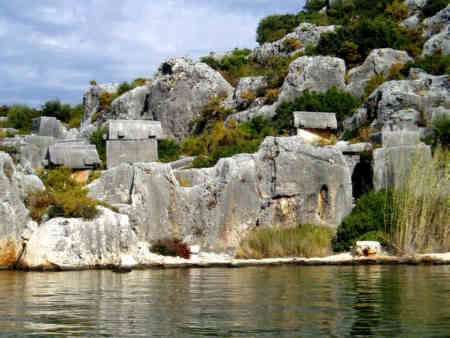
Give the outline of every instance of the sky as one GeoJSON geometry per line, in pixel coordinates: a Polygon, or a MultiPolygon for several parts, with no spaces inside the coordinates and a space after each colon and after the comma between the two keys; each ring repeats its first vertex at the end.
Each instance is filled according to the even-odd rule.
{"type": "Polygon", "coordinates": [[[64,103],[77,104],[82,102],[83,93],[89,86],[89,80],[95,80],[100,83],[131,81],[138,77],[151,77],[163,61],[169,57],[186,56],[196,59],[213,51],[220,54],[235,48],[254,48],[258,21],[269,14],[297,13],[303,6],[305,0],[0,0],[0,104],[27,104],[34,107],[39,107],[48,100],[59,99],[64,103]]]}

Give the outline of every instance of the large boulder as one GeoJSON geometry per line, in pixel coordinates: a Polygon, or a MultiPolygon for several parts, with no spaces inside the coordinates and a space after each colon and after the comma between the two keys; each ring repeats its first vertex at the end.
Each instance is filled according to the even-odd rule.
{"type": "Polygon", "coordinates": [[[376,49],[371,51],[371,52],[362,65],[354,68],[350,70],[348,75],[349,83],[345,89],[353,95],[361,97],[365,95],[365,88],[372,76],[379,75],[388,76],[391,67],[396,64],[404,64],[409,61],[414,60],[404,51],[400,51],[389,48],[385,48],[381,49],[376,49]]]}
{"type": "Polygon", "coordinates": [[[298,96],[308,90],[322,93],[333,87],[344,90],[345,86],[344,78],[345,79],[346,68],[344,60],[335,57],[323,56],[304,56],[296,59],[290,64],[287,76],[281,88],[278,102],[293,100],[298,96]]]}
{"type": "Polygon", "coordinates": [[[234,102],[237,107],[243,107],[243,106],[247,107],[251,104],[251,100],[248,95],[250,94],[257,95],[258,91],[267,88],[267,82],[264,76],[256,76],[254,77],[245,77],[240,79],[235,89],[233,99],[234,102]]]}
{"type": "Polygon", "coordinates": [[[423,50],[423,55],[431,55],[437,53],[442,53],[442,55],[450,55],[450,5],[449,5],[437,13],[432,17],[428,18],[423,21],[424,29],[424,36],[427,40],[424,45],[423,50]]]}
{"type": "Polygon", "coordinates": [[[202,109],[213,97],[223,96],[231,100],[233,92],[233,88],[221,75],[221,74],[202,62],[195,62],[187,58],[172,58],[163,63],[149,85],[151,88],[147,103],[147,109],[141,118],[160,121],[166,134],[180,140],[190,135],[191,127],[189,123],[194,117],[199,116],[202,109]]]}
{"type": "Polygon", "coordinates": [[[129,224],[128,216],[116,213],[103,207],[99,207],[101,215],[93,220],[85,220],[78,218],[54,218],[40,225],[27,239],[27,245],[17,264],[18,268],[31,269],[77,269],[103,267],[122,264],[123,256],[127,255],[132,247],[137,244],[135,235],[129,224]]]}
{"type": "Polygon", "coordinates": [[[13,266],[22,252],[24,240],[22,236],[27,227],[34,227],[33,222],[30,217],[27,209],[24,204],[25,193],[31,188],[40,189],[44,188],[41,181],[35,176],[28,175],[18,172],[10,156],[4,152],[0,152],[0,247],[0,269],[13,266]]]}
{"type": "Polygon", "coordinates": [[[334,32],[337,26],[319,26],[308,23],[301,23],[295,30],[278,41],[265,43],[261,46],[257,47],[253,52],[252,55],[258,63],[265,64],[270,57],[278,56],[286,56],[304,50],[306,46],[315,46],[319,41],[322,34],[329,32],[334,32]],[[294,40],[298,41],[297,45],[298,49],[294,50],[293,49],[288,42],[294,40]]]}
{"type": "Polygon", "coordinates": [[[449,93],[450,83],[447,75],[439,76],[435,76],[429,75],[423,72],[414,70],[410,75],[410,80],[395,81],[391,81],[384,83],[375,90],[370,96],[366,102],[359,110],[358,114],[346,120],[345,125],[345,129],[351,129],[356,125],[364,124],[367,121],[372,121],[371,127],[388,131],[401,130],[421,130],[426,126],[430,126],[434,115],[450,106],[450,97],[449,93]]]}
{"type": "Polygon", "coordinates": [[[143,118],[143,116],[148,116],[148,100],[150,95],[151,89],[148,85],[144,85],[135,88],[123,94],[111,103],[111,110],[110,117],[114,119],[119,119],[138,120],[143,118]]]}
{"type": "Polygon", "coordinates": [[[352,194],[350,171],[341,152],[332,148],[320,148],[305,144],[298,137],[277,138],[269,137],[262,144],[258,153],[252,155],[244,154],[220,160],[214,168],[179,170],[173,170],[169,164],[153,163],[139,163],[130,167],[124,165],[105,172],[102,178],[90,184],[91,196],[111,203],[124,202],[129,195],[129,207],[125,209],[130,218],[130,223],[140,241],[150,242],[167,237],[179,236],[184,239],[191,245],[199,245],[203,250],[232,253],[249,230],[257,226],[292,226],[303,223],[323,224],[335,228],[351,210],[352,194]]]}

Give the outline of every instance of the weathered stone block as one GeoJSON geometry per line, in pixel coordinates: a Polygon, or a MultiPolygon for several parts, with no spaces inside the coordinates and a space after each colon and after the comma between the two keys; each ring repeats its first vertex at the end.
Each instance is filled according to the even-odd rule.
{"type": "Polygon", "coordinates": [[[328,129],[337,130],[337,121],[335,113],[313,112],[302,112],[298,111],[293,113],[294,115],[294,125],[296,128],[313,129],[328,129]]]}
{"type": "Polygon", "coordinates": [[[63,143],[60,143],[50,146],[48,150],[48,165],[61,166],[63,165],[73,169],[94,169],[100,166],[101,164],[95,145],[71,142],[67,142],[63,143]]]}
{"type": "Polygon", "coordinates": [[[161,139],[165,138],[163,132],[161,125],[161,122],[157,121],[143,120],[109,120],[107,124],[107,136],[108,140],[143,140],[153,138],[161,139]]]}
{"type": "Polygon", "coordinates": [[[49,136],[57,138],[64,138],[64,129],[59,120],[54,117],[41,116],[32,120],[32,133],[41,136],[49,136]]]}
{"type": "Polygon", "coordinates": [[[107,169],[120,165],[122,163],[153,162],[157,160],[157,141],[154,137],[153,139],[127,140],[107,140],[107,169]]]}

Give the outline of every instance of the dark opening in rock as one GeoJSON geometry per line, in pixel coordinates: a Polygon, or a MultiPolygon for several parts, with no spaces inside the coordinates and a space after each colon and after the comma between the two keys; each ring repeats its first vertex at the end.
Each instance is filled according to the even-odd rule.
{"type": "Polygon", "coordinates": [[[322,219],[326,218],[327,213],[329,209],[329,196],[328,187],[325,185],[323,185],[319,193],[318,200],[318,213],[320,218],[322,219]]]}
{"type": "Polygon", "coordinates": [[[161,66],[161,71],[163,75],[171,75],[173,74],[172,67],[169,63],[163,63],[162,68],[161,66]]]}
{"type": "Polygon", "coordinates": [[[358,199],[362,195],[372,190],[373,188],[373,173],[371,163],[369,160],[362,157],[360,162],[356,166],[353,172],[352,177],[352,190],[354,199],[358,199]]]}

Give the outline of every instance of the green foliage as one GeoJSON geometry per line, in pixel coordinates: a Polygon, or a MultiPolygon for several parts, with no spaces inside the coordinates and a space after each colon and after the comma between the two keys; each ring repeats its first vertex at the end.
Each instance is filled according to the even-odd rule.
{"type": "Polygon", "coordinates": [[[158,140],[158,157],[159,161],[164,162],[170,162],[178,160],[180,156],[180,152],[181,150],[179,145],[173,141],[171,140],[158,140]]]}
{"type": "Polygon", "coordinates": [[[104,136],[107,132],[106,128],[99,128],[91,134],[89,138],[90,143],[95,145],[98,153],[99,157],[103,164],[103,167],[106,167],[106,141],[104,137],[104,136]]]}
{"type": "Polygon", "coordinates": [[[313,12],[317,12],[321,10],[326,5],[326,1],[324,0],[307,0],[305,5],[304,8],[306,11],[313,12]]]}
{"type": "Polygon", "coordinates": [[[420,56],[413,61],[408,62],[402,69],[401,71],[404,76],[408,76],[409,72],[411,68],[419,68],[430,74],[435,75],[442,75],[450,73],[450,55],[443,56],[441,53],[437,53],[437,54],[425,56],[424,57],[420,56]]]}
{"type": "Polygon", "coordinates": [[[290,14],[283,15],[272,15],[268,16],[261,20],[258,26],[257,31],[257,37],[256,41],[260,44],[267,42],[271,42],[277,40],[281,38],[286,34],[294,30],[299,24],[296,15],[290,14]]]}
{"type": "Polygon", "coordinates": [[[33,190],[29,191],[26,197],[25,202],[30,211],[30,214],[34,221],[40,222],[46,213],[49,218],[60,217],[72,217],[77,218],[92,219],[96,217],[98,213],[96,207],[99,202],[87,196],[88,190],[83,188],[80,184],[71,177],[72,173],[71,169],[64,167],[61,167],[47,171],[40,172],[40,177],[45,186],[45,191],[33,190]]]}
{"type": "Polygon", "coordinates": [[[4,127],[8,127],[18,129],[22,133],[31,133],[32,127],[32,119],[40,116],[41,115],[39,111],[35,109],[31,108],[26,105],[13,105],[9,108],[8,115],[8,120],[4,123],[4,127]]]}
{"type": "Polygon", "coordinates": [[[70,113],[70,119],[68,122],[68,127],[71,128],[76,128],[80,127],[82,118],[83,118],[83,104],[79,104],[71,108],[70,113]]]}
{"type": "MultiPolygon", "coordinates": [[[[99,110],[102,111],[109,111],[111,108],[111,104],[114,99],[115,99],[119,96],[118,93],[102,92],[99,96],[99,110]]],[[[94,118],[93,121],[95,121],[94,118]]]]}
{"type": "Polygon", "coordinates": [[[334,87],[329,89],[326,93],[311,92],[307,91],[303,94],[299,96],[293,101],[283,102],[277,109],[277,115],[274,117],[275,129],[278,133],[283,133],[283,131],[293,131],[293,111],[331,112],[335,112],[338,122],[342,121],[354,111],[360,104],[359,98],[354,97],[348,93],[337,89],[334,87]]]}
{"type": "Polygon", "coordinates": [[[181,258],[189,259],[191,256],[191,252],[187,244],[182,241],[181,239],[177,238],[166,238],[168,239],[159,240],[154,243],[151,248],[151,252],[161,255],[166,256],[183,257],[181,258]]]}
{"type": "Polygon", "coordinates": [[[399,22],[400,22],[407,18],[409,13],[409,9],[408,8],[403,1],[395,0],[390,4],[388,5],[385,11],[386,15],[389,15],[394,21],[399,22]]]}
{"type": "Polygon", "coordinates": [[[294,228],[256,228],[241,242],[236,254],[237,258],[255,259],[277,257],[317,257],[330,255],[332,252],[331,246],[333,233],[329,228],[311,225],[304,225],[294,228]]]}
{"type": "Polygon", "coordinates": [[[433,145],[441,144],[443,147],[448,148],[450,147],[450,115],[442,113],[433,118],[432,126],[433,136],[433,145]]]}
{"type": "Polygon", "coordinates": [[[226,108],[224,107],[223,103],[227,96],[225,92],[218,95],[210,98],[210,100],[202,109],[199,116],[195,117],[191,122],[194,130],[194,135],[199,135],[206,129],[212,128],[214,124],[218,121],[225,121],[226,117],[234,112],[232,109],[226,108]]]}
{"type": "MultiPolygon", "coordinates": [[[[383,189],[377,192],[373,191],[361,196],[351,214],[345,218],[343,222],[338,228],[336,237],[333,242],[335,252],[349,250],[356,240],[368,232],[375,232],[379,234],[390,231],[389,220],[391,216],[392,193],[383,189]]],[[[380,234],[378,237],[382,237],[380,234]]]]}
{"type": "Polygon", "coordinates": [[[126,92],[131,91],[129,90],[133,89],[131,85],[128,82],[124,81],[119,86],[117,90],[117,96],[119,96],[125,93],[126,92]]]}
{"type": "Polygon", "coordinates": [[[419,36],[419,32],[410,31],[401,27],[389,18],[380,16],[374,19],[363,17],[353,24],[341,27],[334,32],[323,34],[318,44],[315,49],[317,53],[324,55],[330,55],[342,58],[350,65],[356,65],[363,62],[372,50],[378,48],[391,48],[408,51],[411,55],[418,55],[423,44],[423,39],[419,36]]]}
{"type": "Polygon", "coordinates": [[[1,106],[0,107],[0,116],[7,116],[9,111],[9,107],[7,105],[3,105],[1,106]]]}
{"type": "Polygon", "coordinates": [[[433,16],[448,5],[450,4],[450,0],[429,0],[422,9],[422,13],[424,17],[431,17],[433,16]]]}
{"type": "Polygon", "coordinates": [[[273,133],[273,130],[269,128],[260,129],[258,130],[255,124],[249,123],[238,126],[234,120],[229,122],[226,128],[223,121],[217,121],[211,128],[203,130],[203,133],[197,136],[192,136],[182,141],[181,146],[181,153],[192,156],[197,156],[193,163],[193,167],[199,168],[204,167],[210,167],[216,164],[220,158],[229,157],[239,153],[255,153],[266,135],[273,133]]]}
{"type": "Polygon", "coordinates": [[[48,101],[42,106],[41,111],[41,115],[46,116],[56,117],[59,120],[63,122],[69,122],[69,121],[71,117],[71,108],[69,104],[63,104],[62,105],[58,98],[54,100],[48,101]]]}

